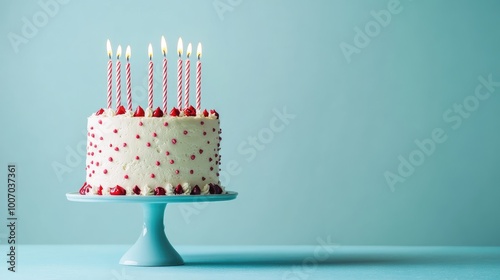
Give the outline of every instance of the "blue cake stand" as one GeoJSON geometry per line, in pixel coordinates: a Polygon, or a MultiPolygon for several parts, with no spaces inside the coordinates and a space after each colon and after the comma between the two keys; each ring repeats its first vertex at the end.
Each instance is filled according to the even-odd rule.
{"type": "Polygon", "coordinates": [[[224,194],[199,196],[191,195],[167,196],[107,196],[81,195],[77,192],[67,193],[66,196],[69,201],[84,202],[123,203],[140,203],[143,208],[144,222],[143,229],[136,243],[124,254],[120,260],[120,264],[124,265],[139,266],[168,266],[183,265],[184,262],[182,258],[170,243],[165,233],[164,226],[164,217],[165,209],[168,203],[176,203],[211,202],[232,200],[236,198],[239,193],[229,191],[224,194]]]}

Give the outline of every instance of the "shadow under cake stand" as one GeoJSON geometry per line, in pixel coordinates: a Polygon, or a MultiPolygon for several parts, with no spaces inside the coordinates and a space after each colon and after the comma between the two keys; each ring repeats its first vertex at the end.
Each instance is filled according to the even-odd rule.
{"type": "Polygon", "coordinates": [[[237,198],[238,192],[228,191],[224,194],[208,195],[189,195],[167,196],[111,196],[81,195],[77,192],[66,193],[66,196],[69,201],[84,202],[119,203],[138,203],[142,204],[144,220],[143,229],[136,243],[122,256],[119,263],[123,265],[142,266],[165,266],[184,265],[183,259],[170,243],[165,233],[164,226],[164,217],[165,209],[168,203],[178,203],[211,202],[232,200],[237,198]]]}

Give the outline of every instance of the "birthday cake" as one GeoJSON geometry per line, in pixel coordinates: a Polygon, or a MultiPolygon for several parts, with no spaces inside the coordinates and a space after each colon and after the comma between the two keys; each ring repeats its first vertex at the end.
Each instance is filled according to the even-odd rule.
{"type": "Polygon", "coordinates": [[[110,108],[99,110],[88,118],[87,132],[86,180],[80,190],[81,195],[197,195],[220,194],[226,193],[219,180],[221,133],[219,115],[215,110],[201,110],[192,106],[187,106],[183,109],[173,108],[168,115],[158,107],[155,111],[150,105],[145,111],[139,105],[135,111],[127,110],[117,102],[119,106],[114,110],[110,108]]]}

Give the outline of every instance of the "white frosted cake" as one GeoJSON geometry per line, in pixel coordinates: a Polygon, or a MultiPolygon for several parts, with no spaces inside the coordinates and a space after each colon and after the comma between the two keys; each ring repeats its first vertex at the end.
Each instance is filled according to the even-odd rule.
{"type": "Polygon", "coordinates": [[[88,122],[86,170],[86,181],[80,190],[81,195],[195,195],[218,194],[224,193],[224,189],[220,185],[219,177],[220,155],[220,125],[219,116],[216,110],[197,112],[192,106],[181,111],[174,108],[167,117],[159,108],[154,111],[150,108],[145,110],[139,107],[135,112],[127,111],[121,106],[116,111],[112,109],[100,110],[89,117],[88,122]]]}

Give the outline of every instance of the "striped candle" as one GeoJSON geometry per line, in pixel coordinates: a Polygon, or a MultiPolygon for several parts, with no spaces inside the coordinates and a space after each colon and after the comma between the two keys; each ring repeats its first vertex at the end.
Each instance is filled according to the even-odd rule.
{"type": "Polygon", "coordinates": [[[112,104],[112,59],[111,61],[112,56],[112,52],[111,45],[109,40],[107,40],[107,51],[109,59],[108,63],[107,80],[107,108],[111,108],[112,104]]]}
{"type": "Polygon", "coordinates": [[[131,54],[130,46],[127,46],[126,53],[126,58],[127,62],[126,69],[126,78],[127,98],[127,109],[131,111],[132,109],[131,89],[131,80],[130,65],[129,61],[131,54]]]}
{"type": "Polygon", "coordinates": [[[191,43],[189,43],[187,48],[186,55],[187,56],[185,64],[185,108],[187,108],[189,107],[190,91],[190,55],[192,51],[192,47],[191,43]]]}
{"type": "Polygon", "coordinates": [[[153,45],[149,44],[148,49],[148,53],[150,61],[149,60],[149,65],[148,70],[149,68],[148,75],[148,106],[149,108],[153,108],[153,66],[152,57],[153,55],[152,46],[153,45]]]}
{"type": "Polygon", "coordinates": [[[181,37],[180,39],[179,37],[177,50],[179,56],[177,68],[177,94],[178,99],[177,100],[177,106],[179,110],[182,109],[182,67],[183,67],[181,58],[183,46],[181,37]]]}
{"type": "Polygon", "coordinates": [[[196,107],[197,111],[201,111],[201,64],[202,46],[200,42],[197,47],[197,58],[198,58],[196,66],[196,107]]]}
{"type": "Polygon", "coordinates": [[[166,115],[167,111],[167,61],[166,57],[167,51],[167,47],[166,42],[164,37],[162,35],[161,40],[161,48],[164,56],[163,63],[163,68],[162,66],[163,72],[163,84],[162,82],[163,88],[163,111],[166,115]]]}
{"type": "Polygon", "coordinates": [[[120,59],[121,53],[122,52],[121,45],[119,45],[117,50],[116,57],[117,61],[116,62],[116,103],[117,109],[120,105],[121,107],[121,63],[119,59],[120,59]]]}

